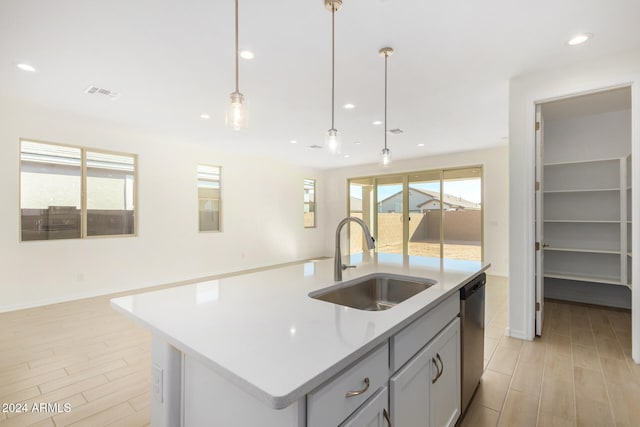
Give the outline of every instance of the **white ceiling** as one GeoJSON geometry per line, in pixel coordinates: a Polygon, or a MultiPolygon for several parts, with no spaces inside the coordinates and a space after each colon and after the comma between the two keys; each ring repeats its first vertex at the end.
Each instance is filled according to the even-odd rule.
{"type": "Polygon", "coordinates": [[[514,76],[640,47],[640,0],[443,1],[405,0],[344,0],[344,7],[336,16],[336,127],[343,137],[345,159],[307,148],[311,144],[321,144],[330,125],[330,13],[324,9],[323,0],[240,0],[240,48],[254,51],[256,58],[240,62],[240,87],[250,104],[250,129],[238,133],[224,128],[224,110],[227,96],[234,89],[233,0],[55,0],[1,0],[0,5],[0,95],[79,114],[100,117],[118,127],[135,128],[219,147],[277,156],[305,166],[328,168],[375,162],[383,143],[383,129],[371,124],[383,117],[384,60],[377,54],[380,47],[391,46],[396,52],[389,60],[389,128],[403,128],[403,135],[389,135],[389,144],[395,159],[482,148],[506,143],[508,128],[508,80],[514,76]],[[123,94],[116,102],[100,99],[82,93],[91,84],[123,94]],[[596,35],[585,45],[570,48],[565,41],[580,31],[596,35]],[[19,62],[31,63],[39,71],[30,74],[14,67],[19,62]],[[340,107],[350,101],[358,106],[349,112],[340,107]],[[211,115],[210,121],[198,118],[203,112],[211,115]]]}

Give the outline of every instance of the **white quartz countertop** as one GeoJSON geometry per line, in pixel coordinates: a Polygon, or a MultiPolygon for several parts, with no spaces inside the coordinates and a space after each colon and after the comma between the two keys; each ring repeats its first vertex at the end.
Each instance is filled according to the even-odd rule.
{"type": "Polygon", "coordinates": [[[272,408],[285,408],[327,380],[440,302],[490,265],[476,262],[382,254],[351,255],[351,263],[358,267],[344,271],[342,282],[333,282],[333,259],[308,262],[285,267],[113,299],[112,306],[143,325],[152,333],[205,365],[272,408]],[[430,279],[436,281],[435,285],[388,310],[373,312],[344,307],[308,297],[311,292],[379,272],[430,279]]]}

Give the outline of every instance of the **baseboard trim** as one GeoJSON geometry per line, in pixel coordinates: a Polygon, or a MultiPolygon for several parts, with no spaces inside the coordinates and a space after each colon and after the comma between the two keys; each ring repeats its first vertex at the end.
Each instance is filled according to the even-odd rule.
{"type": "Polygon", "coordinates": [[[526,333],[524,331],[514,330],[506,326],[505,331],[505,336],[507,336],[523,340],[531,341],[533,339],[528,337],[526,333]]]}

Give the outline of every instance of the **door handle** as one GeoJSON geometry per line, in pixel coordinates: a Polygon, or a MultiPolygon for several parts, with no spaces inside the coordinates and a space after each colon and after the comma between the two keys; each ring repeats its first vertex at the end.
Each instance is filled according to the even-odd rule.
{"type": "Polygon", "coordinates": [[[436,377],[432,379],[432,384],[435,384],[441,376],[442,375],[444,370],[444,366],[441,358],[439,354],[440,353],[437,353],[436,358],[432,358],[432,362],[435,366],[437,370],[437,372],[436,377]],[[440,366],[438,365],[438,361],[440,362],[440,366]],[[437,357],[437,362],[436,360],[437,357]]]}
{"type": "Polygon", "coordinates": [[[386,409],[387,408],[383,409],[383,415],[388,425],[388,427],[392,427],[392,424],[388,413],[386,409]]]}
{"type": "Polygon", "coordinates": [[[437,358],[437,359],[440,363],[441,366],[440,373],[438,376],[438,378],[443,374],[444,370],[444,365],[440,356],[438,352],[436,356],[437,358]]]}

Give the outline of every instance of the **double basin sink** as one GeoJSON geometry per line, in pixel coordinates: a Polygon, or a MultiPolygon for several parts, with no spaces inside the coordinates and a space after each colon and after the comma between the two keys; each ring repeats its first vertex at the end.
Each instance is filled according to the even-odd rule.
{"type": "Polygon", "coordinates": [[[434,285],[436,282],[431,280],[410,278],[385,274],[375,274],[367,276],[329,288],[310,293],[310,297],[340,305],[367,311],[378,311],[387,310],[434,285]]]}

